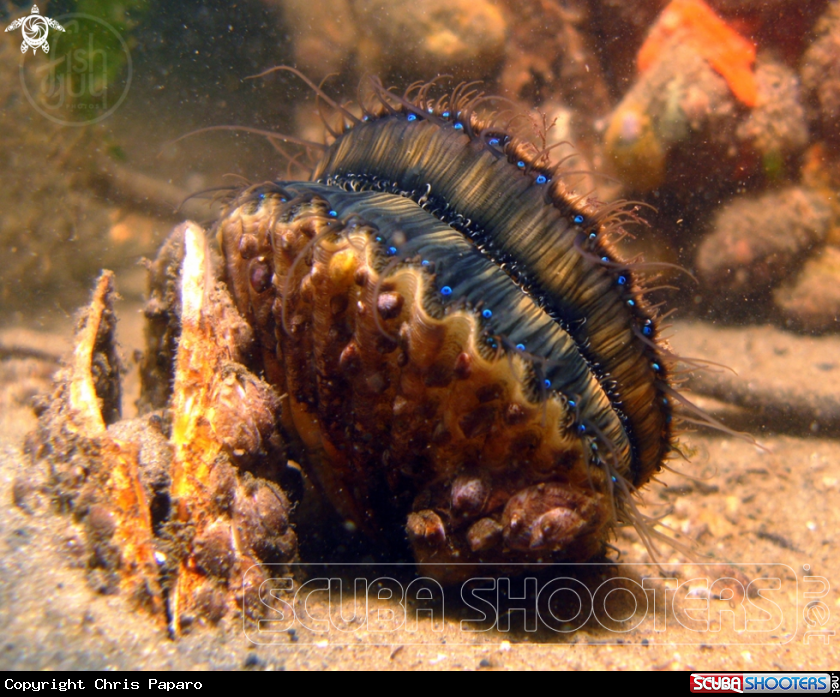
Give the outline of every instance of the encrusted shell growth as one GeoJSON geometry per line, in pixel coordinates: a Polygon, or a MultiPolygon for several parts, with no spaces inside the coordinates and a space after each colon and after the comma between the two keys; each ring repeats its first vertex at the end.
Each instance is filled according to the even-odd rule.
{"type": "Polygon", "coordinates": [[[658,470],[672,449],[671,398],[666,366],[671,356],[659,341],[654,312],[646,305],[638,278],[645,265],[617,260],[607,239],[628,213],[622,206],[594,207],[565,188],[561,168],[550,163],[546,152],[473,114],[482,96],[460,90],[434,102],[425,86],[414,96],[398,97],[374,85],[374,105],[362,105],[362,120],[343,111],[345,122],[315,168],[311,182],[276,182],[250,187],[234,196],[218,227],[227,280],[238,309],[256,331],[254,361],[282,396],[281,424],[311,474],[340,513],[383,541],[408,535],[419,562],[526,562],[587,559],[601,552],[613,525],[633,523],[649,543],[650,532],[630,497],[658,470]]]}

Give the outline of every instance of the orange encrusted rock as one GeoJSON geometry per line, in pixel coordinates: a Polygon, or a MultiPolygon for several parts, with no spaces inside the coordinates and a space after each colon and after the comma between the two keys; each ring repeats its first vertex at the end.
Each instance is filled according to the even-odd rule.
{"type": "Polygon", "coordinates": [[[755,46],[732,28],[701,0],[673,0],[662,12],[637,55],[637,65],[640,72],[644,72],[659,60],[664,45],[675,36],[691,45],[726,81],[735,96],[746,106],[753,107],[757,100],[757,88],[753,67],[755,60],[755,46]]]}

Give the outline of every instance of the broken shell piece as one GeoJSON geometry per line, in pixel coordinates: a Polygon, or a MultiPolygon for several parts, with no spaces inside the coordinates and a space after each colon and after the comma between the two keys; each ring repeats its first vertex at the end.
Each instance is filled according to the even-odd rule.
{"type": "Polygon", "coordinates": [[[90,304],[79,319],[74,354],[56,377],[55,388],[49,405],[40,416],[36,439],[39,445],[34,456],[46,459],[50,473],[49,489],[60,508],[71,510],[85,531],[88,575],[92,584],[102,592],[123,592],[163,619],[163,597],[159,581],[148,501],[140,480],[137,445],[112,438],[106,430],[106,424],[118,418],[120,411],[120,363],[116,350],[113,304],[115,297],[113,272],[105,271],[99,278],[90,304]]]}
{"type": "Polygon", "coordinates": [[[182,618],[200,614],[208,599],[225,593],[234,604],[233,590],[241,587],[246,569],[263,561],[289,561],[296,556],[296,538],[287,525],[291,506],[283,494],[255,481],[252,475],[230,467],[231,461],[252,463],[269,452],[279,400],[270,387],[251,374],[238,362],[241,358],[238,326],[242,321],[224,289],[215,284],[204,230],[192,223],[185,223],[172,234],[184,236],[184,258],[181,277],[181,332],[178,344],[171,409],[173,454],[171,492],[173,517],[169,529],[188,528],[195,543],[184,545],[169,599],[172,634],[177,635],[183,630],[182,618]],[[209,481],[224,482],[222,497],[215,487],[206,487],[209,481]],[[267,515],[264,522],[259,515],[245,513],[252,508],[267,515]]]}
{"type": "Polygon", "coordinates": [[[280,400],[272,388],[244,368],[242,354],[253,336],[234,307],[226,289],[216,283],[204,230],[191,222],[175,228],[157,260],[150,265],[152,294],[146,313],[150,320],[141,409],[169,404],[169,412],[145,416],[141,425],[122,421],[107,432],[105,426],[119,418],[120,366],[114,344],[113,274],[105,272],[80,323],[75,351],[67,368],[60,373],[52,401],[40,416],[36,457],[48,459],[54,497],[63,508],[72,510],[85,533],[89,580],[101,592],[125,592],[142,602],[162,621],[167,613],[173,637],[195,622],[215,622],[238,613],[254,616],[266,608],[261,601],[244,592],[246,571],[263,562],[288,562],[297,557],[297,540],[289,521],[292,506],[279,486],[261,477],[278,478],[286,468],[282,441],[275,429],[280,400]],[[153,453],[154,467],[139,466],[142,452],[153,453]],[[157,423],[151,449],[147,441],[150,421],[157,423]]]}

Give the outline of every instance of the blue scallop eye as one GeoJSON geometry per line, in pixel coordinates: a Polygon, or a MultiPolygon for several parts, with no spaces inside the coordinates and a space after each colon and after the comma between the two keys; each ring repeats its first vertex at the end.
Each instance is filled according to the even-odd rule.
{"type": "Polygon", "coordinates": [[[397,248],[393,246],[390,246],[387,251],[388,256],[393,256],[397,254],[397,248]]]}
{"type": "Polygon", "coordinates": [[[583,224],[584,220],[584,216],[582,215],[578,214],[573,217],[573,222],[578,225],[579,225],[583,224]]]}
{"type": "Polygon", "coordinates": [[[545,379],[544,382],[544,386],[547,388],[551,388],[551,382],[549,379],[545,379]]]}
{"type": "Polygon", "coordinates": [[[642,333],[646,336],[650,336],[652,333],[652,328],[649,326],[644,326],[642,329],[642,333]]]}
{"type": "Polygon", "coordinates": [[[260,200],[264,200],[266,196],[264,192],[263,194],[262,192],[258,194],[258,199],[260,200]]]}
{"type": "Polygon", "coordinates": [[[458,130],[462,130],[463,128],[463,124],[459,123],[455,123],[453,127],[454,129],[458,130]]]}
{"type": "Polygon", "coordinates": [[[576,402],[573,400],[570,399],[566,401],[570,407],[575,408],[576,406],[576,402]]]}
{"type": "Polygon", "coordinates": [[[490,309],[484,309],[482,312],[482,316],[487,319],[491,318],[493,313],[490,309]]]}
{"type": "Polygon", "coordinates": [[[659,372],[661,369],[660,365],[657,363],[655,362],[651,364],[652,369],[657,372],[659,372]]]}
{"type": "Polygon", "coordinates": [[[495,138],[491,138],[488,142],[490,145],[495,146],[500,144],[500,140],[499,139],[494,137],[495,138]]]}
{"type": "Polygon", "coordinates": [[[487,345],[494,349],[495,349],[499,346],[498,345],[496,341],[493,337],[487,337],[486,341],[487,345]]]}
{"type": "Polygon", "coordinates": [[[601,261],[604,262],[608,262],[610,261],[608,257],[604,256],[602,258],[601,256],[601,261]]]}
{"type": "Polygon", "coordinates": [[[440,291],[442,295],[447,296],[451,295],[452,293],[452,288],[449,286],[443,286],[440,291]]]}
{"type": "Polygon", "coordinates": [[[416,121],[417,117],[417,115],[413,113],[409,113],[407,116],[407,121],[411,122],[416,121]]]}
{"type": "Polygon", "coordinates": [[[516,162],[517,168],[524,169],[526,165],[524,161],[521,160],[516,162]]]}
{"type": "Polygon", "coordinates": [[[422,266],[426,267],[430,265],[430,264],[429,260],[422,260],[421,263],[422,266]]]}
{"type": "Polygon", "coordinates": [[[450,112],[449,111],[446,111],[442,112],[442,117],[445,118],[449,118],[450,114],[450,112]]]}
{"type": "Polygon", "coordinates": [[[635,305],[635,301],[631,299],[627,301],[627,305],[631,307],[634,307],[635,305]]]}
{"type": "Polygon", "coordinates": [[[577,427],[578,432],[582,434],[586,432],[586,426],[583,424],[579,424],[578,429],[577,427]]]}
{"type": "Polygon", "coordinates": [[[516,345],[516,349],[520,351],[524,351],[525,349],[525,345],[521,343],[516,345]]]}
{"type": "Polygon", "coordinates": [[[597,237],[597,233],[593,232],[592,231],[589,235],[589,239],[594,239],[597,237]]]}
{"type": "Polygon", "coordinates": [[[540,185],[547,183],[547,177],[541,174],[536,177],[536,183],[540,185]]]}
{"type": "Polygon", "coordinates": [[[434,110],[432,106],[430,106],[427,108],[427,112],[430,114],[433,114],[434,110]]]}
{"type": "Polygon", "coordinates": [[[376,235],[374,238],[374,240],[378,243],[382,242],[385,239],[380,235],[376,235]]]}
{"type": "Polygon", "coordinates": [[[330,210],[327,214],[331,217],[337,217],[338,213],[334,210],[330,210]]]}
{"type": "Polygon", "coordinates": [[[617,282],[620,285],[625,285],[627,282],[627,278],[623,275],[618,277],[617,282]]]}

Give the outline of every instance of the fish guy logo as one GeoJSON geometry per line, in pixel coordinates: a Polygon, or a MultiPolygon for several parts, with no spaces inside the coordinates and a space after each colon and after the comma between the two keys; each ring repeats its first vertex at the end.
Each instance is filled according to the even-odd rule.
{"type": "Polygon", "coordinates": [[[21,29],[23,40],[21,47],[20,72],[21,87],[28,101],[41,115],[60,125],[67,126],[80,126],[98,122],[108,117],[121,105],[127,94],[131,82],[132,66],[128,44],[114,27],[101,18],[82,13],[72,13],[53,18],[43,16],[34,4],[30,13],[13,21],[4,31],[9,32],[21,29]]]}
{"type": "Polygon", "coordinates": [[[37,53],[38,48],[42,49],[44,53],[49,53],[50,47],[47,41],[49,28],[64,32],[64,27],[54,20],[40,15],[37,5],[33,5],[30,15],[17,19],[5,29],[6,33],[22,27],[23,40],[20,51],[25,54],[29,48],[33,48],[33,54],[37,53]]]}

